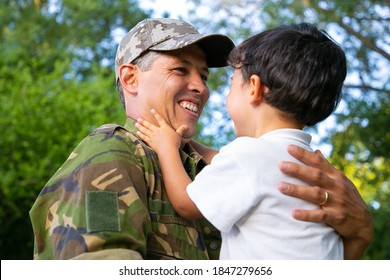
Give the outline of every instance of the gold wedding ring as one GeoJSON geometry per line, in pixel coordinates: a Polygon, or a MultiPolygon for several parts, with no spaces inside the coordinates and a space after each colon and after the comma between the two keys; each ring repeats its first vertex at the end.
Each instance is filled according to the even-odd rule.
{"type": "Polygon", "coordinates": [[[329,198],[329,194],[326,190],[325,192],[325,198],[323,202],[319,203],[320,206],[322,206],[326,204],[329,198]]]}

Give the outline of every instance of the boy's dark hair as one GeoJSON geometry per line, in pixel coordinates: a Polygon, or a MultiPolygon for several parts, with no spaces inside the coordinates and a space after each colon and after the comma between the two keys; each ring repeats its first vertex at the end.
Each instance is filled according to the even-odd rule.
{"type": "Polygon", "coordinates": [[[300,23],[271,29],[251,37],[239,45],[230,53],[228,61],[231,66],[241,69],[244,80],[248,82],[251,75],[258,75],[264,85],[268,87],[270,91],[265,96],[265,101],[270,105],[282,111],[287,117],[291,117],[303,125],[312,126],[328,117],[336,109],[341,97],[341,88],[346,76],[346,59],[343,51],[326,32],[306,23],[300,23]]]}

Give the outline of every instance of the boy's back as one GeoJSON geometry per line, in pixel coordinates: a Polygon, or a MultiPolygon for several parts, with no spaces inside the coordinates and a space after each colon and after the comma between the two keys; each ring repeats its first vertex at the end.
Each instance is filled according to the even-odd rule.
{"type": "Polygon", "coordinates": [[[296,198],[283,196],[278,190],[278,185],[282,180],[302,185],[306,183],[286,176],[279,171],[278,165],[282,160],[297,161],[287,153],[287,145],[294,144],[310,150],[310,135],[300,130],[290,129],[279,129],[266,134],[259,138],[240,137],[221,149],[220,153],[214,157],[211,165],[207,166],[187,188],[188,193],[204,216],[221,231],[224,242],[221,251],[221,259],[343,259],[343,245],[340,236],[331,228],[323,224],[302,222],[294,219],[291,215],[291,209],[319,209],[318,205],[309,203],[296,198]]]}

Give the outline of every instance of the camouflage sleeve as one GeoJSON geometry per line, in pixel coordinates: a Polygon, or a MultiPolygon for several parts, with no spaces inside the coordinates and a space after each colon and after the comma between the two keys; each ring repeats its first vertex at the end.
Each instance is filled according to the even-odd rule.
{"type": "Polygon", "coordinates": [[[132,250],[127,249],[123,249],[117,248],[119,249],[107,249],[94,252],[91,252],[83,253],[71,259],[74,260],[142,260],[144,259],[139,252],[132,250]]]}
{"type": "Polygon", "coordinates": [[[46,184],[37,198],[31,210],[30,215],[35,237],[34,252],[34,259],[138,259],[145,258],[147,236],[150,229],[150,217],[147,209],[148,191],[146,179],[148,172],[142,159],[142,150],[133,140],[118,133],[118,129],[104,129],[99,132],[92,134],[83,140],[63,165],[46,184]]]}

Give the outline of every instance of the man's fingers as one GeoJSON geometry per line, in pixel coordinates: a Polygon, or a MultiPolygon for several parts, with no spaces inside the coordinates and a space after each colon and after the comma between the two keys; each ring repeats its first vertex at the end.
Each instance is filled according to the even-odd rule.
{"type": "Polygon", "coordinates": [[[279,187],[279,190],[284,194],[290,196],[295,197],[314,203],[318,205],[322,204],[325,200],[329,200],[329,194],[328,192],[328,196],[325,191],[321,188],[317,186],[300,186],[284,182],[282,182],[279,187]]]}
{"type": "Polygon", "coordinates": [[[327,221],[327,216],[326,211],[322,210],[323,209],[320,209],[316,210],[293,210],[292,212],[292,216],[296,219],[301,221],[305,221],[321,223],[325,221],[327,221]]]}
{"type": "Polygon", "coordinates": [[[314,152],[309,151],[301,147],[293,145],[289,145],[288,147],[288,151],[290,155],[291,155],[300,161],[310,166],[318,168],[326,172],[332,171],[333,167],[332,166],[326,159],[318,149],[314,152]]]}
{"type": "Polygon", "coordinates": [[[284,161],[279,166],[281,171],[286,174],[293,177],[300,179],[310,184],[315,185],[320,185],[322,186],[327,185],[326,182],[331,179],[320,169],[305,165],[292,162],[288,162],[284,161]]]}

